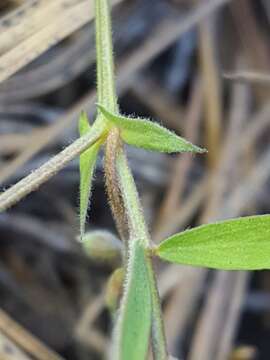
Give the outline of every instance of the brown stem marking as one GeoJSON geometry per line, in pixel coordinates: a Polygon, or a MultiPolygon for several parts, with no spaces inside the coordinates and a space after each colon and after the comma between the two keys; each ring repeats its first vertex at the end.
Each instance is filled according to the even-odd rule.
{"type": "Polygon", "coordinates": [[[116,223],[116,226],[122,240],[122,241],[126,242],[128,237],[128,224],[124,205],[120,190],[119,185],[118,177],[116,169],[116,158],[118,153],[122,146],[122,142],[120,136],[119,129],[113,128],[108,135],[105,147],[105,159],[104,163],[105,175],[105,182],[107,193],[108,198],[112,213],[116,223]]]}

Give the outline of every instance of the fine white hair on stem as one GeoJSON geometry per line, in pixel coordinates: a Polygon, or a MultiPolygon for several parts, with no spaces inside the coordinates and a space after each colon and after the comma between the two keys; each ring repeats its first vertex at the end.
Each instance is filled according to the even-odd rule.
{"type": "Polygon", "coordinates": [[[66,164],[77,156],[86,149],[97,141],[101,136],[103,132],[101,128],[95,128],[93,127],[89,133],[75,141],[47,162],[24,178],[4,192],[0,196],[0,212],[4,211],[19,201],[33,191],[37,189],[41,185],[62,169],[66,164]]]}

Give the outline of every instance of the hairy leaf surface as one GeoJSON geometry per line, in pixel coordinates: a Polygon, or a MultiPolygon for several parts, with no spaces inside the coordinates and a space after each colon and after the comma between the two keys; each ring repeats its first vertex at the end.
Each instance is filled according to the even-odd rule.
{"type": "Polygon", "coordinates": [[[161,152],[172,153],[187,152],[202,153],[207,150],[198,147],[158,124],[146,119],[137,118],[137,119],[114,114],[109,111],[102,105],[98,105],[99,109],[108,120],[120,129],[121,133],[121,137],[127,144],[149,150],[161,152]]]}
{"type": "Polygon", "coordinates": [[[162,242],[157,249],[156,252],[159,257],[165,260],[176,263],[228,270],[247,270],[270,269],[270,215],[262,215],[260,216],[252,216],[229,220],[200,226],[196,228],[182,232],[171,237],[162,242]]]}
{"type": "MultiPolygon", "coordinates": [[[[100,145],[99,141],[93,145],[85,151],[80,155],[80,228],[81,238],[83,237],[85,230],[85,225],[89,203],[91,191],[91,184],[93,176],[95,166],[98,152],[100,145]]],[[[87,114],[83,111],[80,116],[79,123],[79,132],[81,136],[85,135],[91,128],[88,121],[87,114]]]]}
{"type": "Polygon", "coordinates": [[[131,255],[127,269],[126,283],[124,287],[124,292],[119,314],[118,322],[115,329],[114,350],[113,352],[114,356],[113,360],[145,360],[147,355],[151,323],[151,297],[148,272],[144,248],[138,240],[132,244],[131,255]]]}

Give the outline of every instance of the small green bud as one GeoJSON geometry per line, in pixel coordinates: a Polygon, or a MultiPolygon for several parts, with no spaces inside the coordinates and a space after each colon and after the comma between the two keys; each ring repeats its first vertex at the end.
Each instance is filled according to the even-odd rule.
{"type": "Polygon", "coordinates": [[[97,231],[86,232],[82,239],[82,243],[83,249],[86,255],[92,260],[98,262],[105,262],[114,265],[120,263],[121,257],[122,244],[120,240],[114,235],[107,231],[99,230],[95,230],[97,231]]]}
{"type": "Polygon", "coordinates": [[[107,283],[106,289],[105,292],[105,303],[107,307],[111,312],[112,314],[115,313],[115,312],[118,307],[120,299],[122,292],[123,283],[124,279],[124,269],[122,268],[117,268],[111,275],[107,283]]]}

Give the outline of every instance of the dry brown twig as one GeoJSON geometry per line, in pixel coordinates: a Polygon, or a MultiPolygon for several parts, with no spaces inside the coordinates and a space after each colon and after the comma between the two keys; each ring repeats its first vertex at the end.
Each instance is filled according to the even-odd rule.
{"type": "Polygon", "coordinates": [[[208,160],[209,168],[213,169],[217,162],[219,155],[222,118],[222,97],[217,58],[217,51],[216,42],[214,38],[213,19],[209,19],[201,23],[200,30],[200,55],[202,74],[205,109],[206,142],[206,146],[208,150],[208,160]]]}
{"type": "MultiPolygon", "coordinates": [[[[248,278],[247,273],[238,273],[221,271],[217,271],[213,282],[205,303],[201,311],[198,323],[193,338],[188,360],[194,360],[198,358],[207,360],[212,359],[226,360],[231,352],[232,344],[236,328],[245,294],[248,278]],[[235,294],[238,296],[237,301],[231,301],[235,294]]],[[[222,148],[220,161],[215,170],[212,193],[208,202],[208,204],[202,217],[203,221],[216,220],[240,215],[240,211],[225,212],[222,205],[224,201],[224,197],[225,191],[231,191],[234,186],[234,181],[231,181],[231,176],[226,175],[229,169],[237,170],[237,175],[239,179],[241,167],[235,167],[241,147],[238,140],[242,130],[242,125],[246,118],[249,112],[249,91],[243,87],[237,85],[233,87],[232,98],[232,109],[230,117],[230,124],[227,131],[227,136],[222,148]]]]}
{"type": "Polygon", "coordinates": [[[1,332],[0,333],[0,359],[3,360],[30,360],[30,357],[28,356],[18,347],[5,335],[1,332]]]}
{"type": "MultiPolygon", "coordinates": [[[[230,0],[212,0],[211,2],[198,7],[179,26],[179,21],[168,28],[166,23],[166,27],[162,26],[160,30],[165,30],[164,33],[159,31],[158,34],[157,41],[152,41],[152,39],[143,46],[142,51],[137,52],[136,56],[130,57],[131,60],[126,62],[122,69],[118,81],[123,84],[124,79],[140,67],[147,61],[156,55],[161,51],[160,43],[162,43],[162,48],[170,43],[183,33],[193,27],[201,20],[207,16],[216,9],[230,0]],[[147,50],[147,56],[143,55],[145,50],[147,50]],[[176,32],[169,32],[173,28],[176,32]]],[[[87,134],[86,136],[76,141],[41,167],[25,178],[0,195],[0,211],[3,211],[15,203],[45,182],[58,171],[62,169],[68,162],[78,155],[90,145],[89,138],[86,142],[87,134]]],[[[0,82],[1,80],[1,71],[0,73],[0,82]]],[[[1,57],[0,59],[0,66],[1,64],[1,57]]]]}
{"type": "MultiPolygon", "coordinates": [[[[63,360],[63,358],[50,349],[44,344],[39,340],[27,331],[20,325],[9,316],[2,310],[0,310],[0,331],[7,336],[10,340],[16,344],[22,349],[38,360],[63,360]]],[[[16,359],[20,359],[20,357],[15,357],[16,359]]],[[[22,359],[24,359],[29,357],[23,357],[22,359]]]]}
{"type": "MultiPolygon", "coordinates": [[[[221,341],[222,337],[218,335],[217,347],[221,350],[214,355],[210,355],[209,341],[214,342],[211,336],[207,343],[198,336],[198,347],[194,348],[192,355],[195,360],[203,355],[205,359],[213,358],[226,359],[230,353],[235,330],[238,322],[244,296],[246,285],[248,281],[248,277],[246,273],[240,273],[228,280],[226,275],[223,279],[222,273],[218,273],[213,288],[213,293],[216,294],[216,289],[222,288],[222,296],[216,296],[215,307],[209,305],[206,309],[212,308],[214,315],[209,317],[205,315],[203,328],[200,334],[205,334],[209,339],[209,335],[205,327],[207,325],[216,330],[222,322],[222,330],[225,334],[224,341],[221,341]],[[225,320],[219,321],[218,315],[220,308],[224,306],[224,301],[226,302],[227,308],[225,320]],[[224,300],[224,285],[227,280],[230,285],[228,289],[230,296],[224,300]],[[218,319],[216,325],[210,321],[212,319],[218,319]],[[231,302],[231,298],[237,295],[237,299],[231,302]],[[202,349],[203,343],[207,347],[202,349]]],[[[246,142],[250,145],[255,142],[262,129],[269,123],[269,111],[265,109],[260,112],[260,121],[256,122],[252,121],[245,132],[250,134],[252,131],[252,136],[247,139],[245,135],[240,137],[243,139],[239,142],[239,131],[242,131],[241,123],[247,116],[247,105],[249,102],[249,94],[243,87],[238,85],[236,95],[238,100],[234,106],[235,110],[232,114],[232,126],[225,141],[221,164],[225,164],[227,168],[231,163],[232,158],[238,159],[239,154],[243,154],[246,142]]],[[[213,213],[217,214],[222,207],[219,200],[222,200],[224,192],[228,185],[223,184],[222,188],[218,190],[218,199],[215,203],[213,213]]],[[[217,180],[227,172],[222,166],[218,172],[214,172],[211,176],[217,180]]],[[[243,197],[238,202],[240,207],[231,211],[229,216],[238,216],[240,208],[243,209],[243,197]]],[[[198,274],[201,274],[201,281],[202,283],[206,272],[202,270],[198,270],[198,274]]],[[[197,288],[190,287],[191,298],[196,293],[197,288]]],[[[181,303],[179,307],[183,308],[183,304],[180,296],[181,303]]],[[[228,180],[228,175],[224,178],[228,180]]],[[[211,351],[215,351],[212,347],[211,351]]],[[[215,188],[212,192],[215,193],[215,188]]],[[[266,170],[264,173],[266,177],[266,170]]],[[[181,215],[179,212],[179,219],[181,215]]]]}
{"type": "MultiPolygon", "coordinates": [[[[178,210],[180,201],[182,197],[189,170],[192,164],[192,154],[180,154],[175,161],[170,180],[163,202],[160,207],[159,213],[157,216],[154,232],[154,238],[160,238],[159,233],[164,231],[164,226],[166,229],[166,225],[170,220],[173,213],[178,210]]],[[[199,131],[199,122],[201,117],[202,97],[202,89],[200,80],[196,79],[193,86],[190,103],[189,103],[185,118],[184,137],[190,140],[191,142],[196,143],[199,131]]]]}
{"type": "MultiPolygon", "coordinates": [[[[29,17],[33,22],[28,23],[30,19],[24,18],[19,27],[15,26],[14,31],[15,35],[19,34],[22,32],[28,34],[23,41],[20,41],[20,37],[15,36],[15,42],[11,48],[11,46],[9,37],[8,35],[7,43],[10,49],[1,56],[0,57],[0,83],[6,79],[35,59],[50,48],[80,28],[92,19],[93,19],[94,13],[93,9],[89,9],[89,2],[86,0],[75,1],[71,0],[68,7],[64,5],[68,2],[60,0],[61,2],[59,8],[60,12],[53,9],[52,13],[53,15],[50,22],[46,21],[46,26],[42,23],[34,23],[38,20],[33,15],[29,17]],[[25,26],[30,29],[22,31],[22,29],[25,26]],[[30,28],[34,26],[35,32],[30,28]]],[[[48,16],[44,17],[44,14],[40,15],[39,12],[44,10],[43,4],[47,2],[47,7],[51,6],[55,7],[54,2],[43,1],[41,4],[41,10],[37,8],[38,13],[35,15],[39,17],[42,16],[48,21],[48,16]]],[[[114,0],[113,4],[118,2],[121,0],[114,0]]]]}
{"type": "MultiPolygon", "coordinates": [[[[252,5],[249,1],[241,0],[231,2],[230,7],[235,23],[235,28],[238,34],[240,41],[240,45],[242,47],[248,67],[269,74],[270,69],[269,62],[269,48],[267,39],[264,34],[253,11],[252,5]]],[[[255,89],[255,95],[261,104],[268,102],[269,96],[265,90],[265,88],[262,88],[261,83],[254,83],[255,89]]]]}
{"type": "Polygon", "coordinates": [[[22,148],[21,153],[14,159],[9,162],[5,167],[1,169],[0,174],[0,184],[6,181],[17,169],[23,165],[29,160],[37,153],[46,146],[50,144],[62,132],[79,116],[81,109],[87,109],[94,105],[95,97],[95,92],[89,91],[85,96],[61,116],[58,120],[48,127],[37,130],[36,129],[32,135],[32,141],[30,145],[27,141],[26,147],[22,148]]]}
{"type": "Polygon", "coordinates": [[[223,75],[224,79],[233,81],[237,82],[250,83],[265,85],[269,86],[270,84],[270,74],[268,73],[259,72],[255,71],[248,71],[241,70],[243,71],[229,72],[224,72],[223,75]]]}
{"type": "Polygon", "coordinates": [[[100,353],[104,354],[106,348],[108,344],[108,340],[101,332],[94,329],[93,323],[101,313],[105,306],[104,297],[105,297],[104,292],[100,293],[95,299],[88,304],[82,314],[78,321],[74,331],[75,337],[82,343],[92,348],[100,353]]]}

